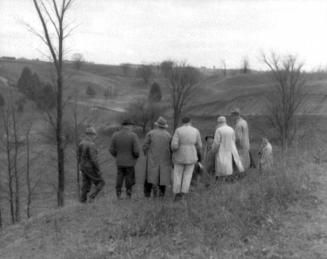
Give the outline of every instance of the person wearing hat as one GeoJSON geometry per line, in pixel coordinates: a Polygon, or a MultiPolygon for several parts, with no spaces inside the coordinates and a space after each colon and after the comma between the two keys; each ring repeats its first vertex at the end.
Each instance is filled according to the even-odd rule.
{"type": "Polygon", "coordinates": [[[175,130],[171,145],[171,148],[173,152],[173,156],[174,170],[173,191],[175,195],[175,200],[178,200],[183,197],[184,194],[188,193],[191,181],[194,168],[202,149],[202,143],[200,134],[199,130],[191,125],[191,119],[188,117],[184,117],[182,120],[183,125],[175,130]]]}
{"type": "Polygon", "coordinates": [[[261,172],[263,171],[272,169],[273,163],[273,151],[272,146],[266,137],[262,137],[262,141],[260,149],[258,153],[259,161],[259,171],[261,172]]]}
{"type": "Polygon", "coordinates": [[[246,120],[240,116],[240,111],[237,107],[237,109],[233,110],[231,114],[232,119],[234,123],[234,127],[236,139],[236,145],[243,165],[244,169],[248,169],[250,166],[250,161],[251,163],[250,156],[250,150],[249,133],[248,124],[246,120]]]}
{"type": "Polygon", "coordinates": [[[172,137],[170,133],[167,130],[168,126],[167,121],[163,117],[159,117],[155,124],[156,128],[147,133],[145,139],[143,147],[144,154],[146,155],[146,171],[144,187],[144,191],[145,197],[150,197],[153,189],[153,196],[156,197],[159,193],[159,198],[165,195],[166,186],[170,184],[171,172],[172,166],[170,145],[172,137]]]}
{"type": "Polygon", "coordinates": [[[97,195],[102,189],[105,183],[101,175],[99,166],[97,158],[97,149],[94,141],[96,137],[96,130],[92,127],[87,127],[85,134],[85,138],[79,143],[78,150],[77,155],[78,153],[78,159],[79,169],[81,173],[82,179],[82,184],[81,191],[80,202],[85,203],[87,200],[87,195],[91,188],[92,182],[96,187],[95,191],[89,196],[90,200],[94,199],[97,195]]]}
{"type": "Polygon", "coordinates": [[[131,198],[132,192],[132,188],[135,183],[135,165],[140,153],[139,144],[139,140],[136,134],[132,131],[134,124],[130,119],[125,119],[122,123],[121,129],[113,134],[109,150],[112,156],[116,158],[117,171],[116,186],[116,192],[117,198],[121,198],[121,191],[124,179],[125,183],[126,194],[128,198],[131,198]]]}
{"type": "Polygon", "coordinates": [[[205,137],[205,143],[203,159],[204,161],[204,165],[205,175],[204,173],[205,178],[206,186],[209,186],[212,179],[215,175],[215,155],[212,149],[213,141],[214,141],[214,137],[213,135],[209,135],[205,137]]]}
{"type": "Polygon", "coordinates": [[[227,125],[225,116],[219,116],[217,122],[218,122],[218,126],[215,133],[212,149],[216,156],[215,164],[216,180],[221,180],[223,181],[231,179],[233,172],[233,160],[239,172],[243,172],[244,170],[243,166],[238,153],[235,143],[235,134],[234,129],[227,125]]]}

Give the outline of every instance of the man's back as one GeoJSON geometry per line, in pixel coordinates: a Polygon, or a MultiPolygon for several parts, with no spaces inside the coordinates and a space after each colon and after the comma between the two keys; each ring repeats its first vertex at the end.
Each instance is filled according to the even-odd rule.
{"type": "Polygon", "coordinates": [[[97,150],[94,142],[88,138],[84,138],[80,143],[78,149],[78,159],[80,167],[84,167],[98,169],[97,154],[97,150]]]}
{"type": "Polygon", "coordinates": [[[136,162],[136,160],[139,156],[139,149],[138,138],[136,134],[127,129],[123,128],[122,129],[114,134],[112,138],[110,149],[110,153],[115,157],[116,157],[116,162],[118,166],[134,166],[136,162]]]}
{"type": "Polygon", "coordinates": [[[201,150],[202,148],[201,136],[198,130],[190,125],[183,125],[176,130],[174,135],[172,141],[171,147],[174,152],[173,157],[175,163],[186,164],[191,164],[195,163],[198,159],[198,154],[197,150],[201,150]]]}
{"type": "Polygon", "coordinates": [[[248,123],[243,118],[239,118],[237,122],[236,121],[235,130],[236,138],[237,142],[240,146],[239,147],[243,149],[247,149],[247,151],[250,147],[249,140],[249,136],[248,123]]]}

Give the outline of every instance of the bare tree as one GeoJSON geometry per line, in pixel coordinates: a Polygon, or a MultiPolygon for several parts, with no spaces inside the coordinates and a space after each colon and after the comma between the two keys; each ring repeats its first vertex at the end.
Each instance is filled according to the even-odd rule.
{"type": "Polygon", "coordinates": [[[272,73],[273,78],[275,82],[273,86],[272,93],[269,93],[268,104],[268,117],[272,127],[277,131],[283,150],[286,150],[288,146],[292,141],[297,131],[296,118],[296,114],[304,104],[307,95],[304,90],[304,86],[305,82],[302,71],[303,64],[298,62],[297,58],[291,55],[284,57],[277,56],[275,53],[271,53],[270,58],[263,54],[263,61],[268,66],[272,73]]]}
{"type": "Polygon", "coordinates": [[[64,85],[63,68],[64,44],[65,39],[70,35],[71,31],[68,30],[68,25],[65,18],[68,11],[72,7],[73,0],[54,0],[47,2],[40,0],[33,0],[38,17],[42,25],[43,31],[42,33],[35,31],[33,32],[38,36],[39,36],[49,49],[50,54],[56,73],[56,117],[55,122],[56,136],[57,156],[58,176],[57,199],[57,203],[59,207],[64,206],[64,196],[65,178],[64,159],[65,155],[64,150],[64,143],[62,131],[63,115],[63,89],[64,85]]]}
{"type": "Polygon", "coordinates": [[[21,144],[21,140],[18,135],[18,121],[12,92],[10,92],[6,99],[7,101],[5,107],[1,110],[2,120],[2,124],[4,132],[4,145],[7,169],[8,188],[9,196],[8,198],[10,207],[11,221],[13,224],[20,221],[20,181],[18,169],[18,162],[19,148],[21,144]]]}
{"type": "Polygon", "coordinates": [[[123,64],[120,64],[121,69],[124,76],[128,76],[131,70],[131,68],[130,64],[126,63],[121,63],[123,64]]]}
{"type": "Polygon", "coordinates": [[[163,77],[168,78],[168,77],[171,72],[174,65],[174,62],[170,60],[166,60],[160,63],[160,70],[163,77]]]}
{"type": "Polygon", "coordinates": [[[228,75],[227,74],[227,65],[225,60],[224,59],[222,60],[221,61],[223,73],[224,76],[228,75]]]}
{"type": "Polygon", "coordinates": [[[248,57],[244,57],[242,60],[241,67],[241,72],[245,74],[249,72],[250,70],[250,65],[248,57]]]}
{"type": "Polygon", "coordinates": [[[73,65],[76,70],[80,70],[82,66],[85,61],[83,55],[80,53],[75,53],[72,55],[72,59],[73,65]]]}
{"type": "Polygon", "coordinates": [[[194,95],[196,93],[201,76],[200,72],[195,68],[182,63],[183,64],[174,64],[171,70],[167,75],[167,79],[169,80],[170,84],[170,93],[171,97],[173,112],[173,129],[175,130],[177,127],[181,116],[186,105],[187,105],[191,102],[194,95]]]}

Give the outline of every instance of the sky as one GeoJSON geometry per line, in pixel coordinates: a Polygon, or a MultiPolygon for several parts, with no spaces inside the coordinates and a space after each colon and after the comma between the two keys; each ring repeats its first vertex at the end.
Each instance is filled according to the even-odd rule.
{"type": "MultiPolygon", "coordinates": [[[[65,43],[67,60],[75,53],[81,53],[87,61],[106,64],[135,63],[151,63],[169,59],[177,61],[184,61],[194,66],[221,67],[223,59],[229,68],[239,68],[244,57],[248,58],[251,68],[259,69],[264,67],[261,57],[262,52],[268,54],[272,51],[282,55],[297,55],[300,61],[304,62],[306,69],[327,68],[327,0],[76,0],[67,16],[67,23],[75,29],[65,43]]],[[[0,56],[9,56],[46,59],[48,51],[40,39],[28,31],[25,24],[29,24],[37,30],[42,30],[32,0],[0,0],[0,56]]]]}

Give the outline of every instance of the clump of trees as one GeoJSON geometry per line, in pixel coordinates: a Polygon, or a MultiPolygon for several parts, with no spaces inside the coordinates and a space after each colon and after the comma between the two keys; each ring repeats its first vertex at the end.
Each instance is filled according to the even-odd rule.
{"type": "Polygon", "coordinates": [[[264,62],[272,72],[271,74],[274,80],[273,88],[267,99],[268,107],[268,118],[271,125],[276,131],[283,150],[286,150],[288,146],[293,140],[298,130],[296,114],[301,110],[306,100],[307,95],[304,89],[305,82],[302,70],[303,64],[298,61],[297,57],[291,55],[282,57],[272,52],[270,56],[263,55],[263,60],[264,62]]]}
{"type": "Polygon", "coordinates": [[[88,85],[86,89],[86,93],[89,97],[93,97],[92,98],[96,96],[96,92],[95,88],[90,85],[88,85]]]}
{"type": "MultiPolygon", "coordinates": [[[[39,77],[37,73],[32,73],[28,67],[25,67],[23,70],[17,83],[17,89],[36,104],[37,108],[43,111],[47,111],[55,108],[56,104],[56,94],[51,84],[47,82],[47,83],[42,82],[39,77]]],[[[24,108],[20,105],[20,111],[24,108]]],[[[22,106],[25,102],[20,102],[22,106]]]]}
{"type": "Polygon", "coordinates": [[[130,64],[126,63],[122,63],[121,65],[120,63],[120,67],[124,76],[128,76],[130,74],[131,68],[130,64]]]}
{"type": "Polygon", "coordinates": [[[153,71],[153,67],[150,65],[141,65],[137,70],[137,76],[141,77],[145,85],[148,85],[150,81],[150,80],[153,76],[154,72],[153,71]]]}
{"type": "Polygon", "coordinates": [[[141,127],[144,135],[145,135],[148,127],[153,128],[154,123],[160,115],[161,115],[165,112],[165,108],[161,102],[162,98],[161,89],[158,83],[154,82],[151,86],[150,91],[149,89],[148,97],[141,97],[137,99],[130,104],[127,109],[128,116],[130,116],[134,120],[137,125],[141,127]]]}
{"type": "Polygon", "coordinates": [[[156,103],[161,101],[162,97],[161,89],[159,84],[157,82],[153,82],[150,88],[148,99],[149,102],[152,103],[156,103]]]}
{"type": "Polygon", "coordinates": [[[76,70],[80,70],[81,69],[83,64],[84,64],[85,60],[82,54],[80,53],[74,53],[72,56],[72,63],[74,67],[76,70]]]}

